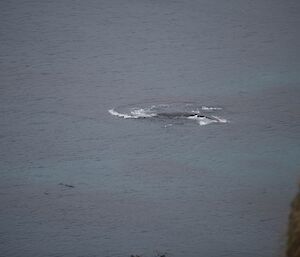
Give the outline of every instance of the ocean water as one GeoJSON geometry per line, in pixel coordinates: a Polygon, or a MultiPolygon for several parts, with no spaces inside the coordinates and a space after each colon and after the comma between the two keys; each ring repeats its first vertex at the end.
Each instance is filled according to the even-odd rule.
{"type": "Polygon", "coordinates": [[[214,0],[120,0],[6,1],[0,2],[0,205],[0,257],[128,257],[133,254],[149,257],[164,253],[171,257],[279,257],[283,255],[287,220],[290,202],[297,189],[300,172],[300,72],[300,6],[299,1],[269,0],[218,1],[214,0]]]}

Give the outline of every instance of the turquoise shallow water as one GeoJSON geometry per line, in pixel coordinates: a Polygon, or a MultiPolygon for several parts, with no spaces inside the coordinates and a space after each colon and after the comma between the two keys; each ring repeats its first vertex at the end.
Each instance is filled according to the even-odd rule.
{"type": "Polygon", "coordinates": [[[68,257],[81,256],[122,257],[140,253],[145,257],[167,252],[167,256],[260,257],[280,256],[283,251],[289,204],[296,190],[299,179],[299,95],[299,4],[295,1],[227,1],[223,3],[216,1],[88,1],[18,1],[0,2],[1,61],[0,114],[1,179],[0,184],[0,256],[61,256],[68,257]],[[189,102],[196,106],[215,106],[223,108],[217,113],[230,123],[201,126],[196,122],[184,120],[124,119],[111,115],[107,110],[135,106],[143,106],[149,103],[172,103],[179,107],[189,102]]]}

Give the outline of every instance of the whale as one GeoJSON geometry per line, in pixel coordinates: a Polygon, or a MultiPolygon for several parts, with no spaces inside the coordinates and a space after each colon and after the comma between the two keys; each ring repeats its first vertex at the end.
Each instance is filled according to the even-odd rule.
{"type": "Polygon", "coordinates": [[[108,111],[111,115],[126,119],[146,119],[162,121],[167,121],[172,124],[172,120],[177,122],[187,120],[193,120],[197,122],[201,126],[210,124],[215,123],[228,123],[227,120],[214,115],[213,115],[212,111],[222,109],[217,107],[206,107],[201,113],[198,108],[194,108],[189,111],[187,111],[185,106],[183,111],[171,110],[170,106],[164,107],[159,106],[158,108],[152,106],[148,108],[139,108],[135,107],[129,108],[124,112],[119,112],[114,109],[109,109],[108,111]],[[209,114],[206,115],[206,110],[209,109],[209,114]]]}
{"type": "Polygon", "coordinates": [[[191,117],[198,118],[205,118],[209,119],[214,120],[214,118],[197,113],[189,112],[160,112],[153,116],[153,118],[174,119],[185,118],[191,117]]]}

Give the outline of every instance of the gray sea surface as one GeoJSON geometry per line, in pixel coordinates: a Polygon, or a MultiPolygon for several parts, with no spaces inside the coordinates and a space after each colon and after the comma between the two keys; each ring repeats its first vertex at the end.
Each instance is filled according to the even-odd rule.
{"type": "Polygon", "coordinates": [[[290,202],[297,189],[300,173],[300,1],[292,0],[110,0],[1,0],[0,6],[0,257],[129,257],[132,253],[148,257],[165,253],[169,257],[281,257],[284,251],[285,236],[290,202]],[[108,110],[166,104],[216,107],[223,108],[216,113],[230,122],[222,124],[215,123],[202,126],[193,121],[179,119],[174,122],[162,119],[127,119],[109,114],[108,110]]]}

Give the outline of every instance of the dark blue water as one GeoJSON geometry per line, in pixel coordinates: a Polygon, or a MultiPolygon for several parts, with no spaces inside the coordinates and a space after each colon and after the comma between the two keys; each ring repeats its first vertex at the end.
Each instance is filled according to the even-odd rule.
{"type": "Polygon", "coordinates": [[[0,192],[0,256],[83,257],[125,257],[134,254],[150,257],[158,252],[177,257],[265,257],[282,256],[284,245],[289,203],[296,190],[300,164],[300,74],[300,28],[299,1],[270,0],[234,1],[197,0],[174,1],[143,0],[81,1],[0,1],[0,164],[1,169],[0,192]],[[108,110],[125,110],[161,104],[176,105],[176,112],[185,112],[186,103],[198,109],[205,105],[223,108],[216,114],[230,122],[201,126],[194,120],[180,119],[127,119],[111,115],[108,110]]]}

